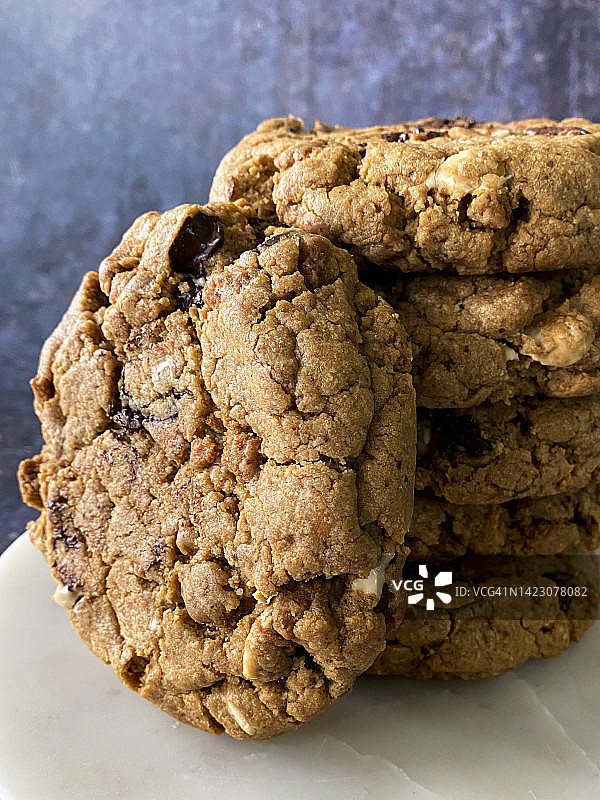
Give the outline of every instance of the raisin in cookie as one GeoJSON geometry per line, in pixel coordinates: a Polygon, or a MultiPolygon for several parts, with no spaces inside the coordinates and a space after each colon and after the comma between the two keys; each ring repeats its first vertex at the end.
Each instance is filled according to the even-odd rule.
{"type": "Polygon", "coordinates": [[[351,256],[320,237],[293,230],[259,242],[250,206],[243,204],[186,205],[139,218],[98,271],[87,275],[63,320],[45,345],[33,387],[45,441],[41,454],[21,465],[23,498],[42,512],[30,532],[59,585],[55,597],[66,608],[77,632],[126,684],[176,718],[206,730],[254,740],[289,730],[337,701],[384,647],[386,625],[396,624],[403,610],[389,593],[381,598],[384,579],[398,573],[407,552],[401,543],[410,523],[414,477],[415,412],[410,370],[410,344],[395,312],[359,282],[351,256]]]}
{"type": "Polygon", "coordinates": [[[598,557],[591,555],[500,559],[492,557],[485,559],[469,557],[453,562],[453,587],[461,583],[470,589],[469,596],[461,598],[454,595],[448,605],[429,611],[422,605],[409,605],[404,623],[388,638],[387,648],[377,659],[369,672],[381,675],[401,675],[414,678],[477,679],[498,675],[530,659],[557,656],[592,626],[598,611],[598,557]],[[474,597],[473,586],[488,592],[489,596],[474,597]]]}
{"type": "Polygon", "coordinates": [[[560,123],[540,118],[505,124],[431,118],[392,126],[353,129],[319,124],[307,131],[300,120],[292,117],[266,120],[224,157],[214,178],[211,200],[247,199],[262,216],[326,236],[372,262],[407,271],[446,270],[475,275],[501,271],[517,273],[597,264],[600,258],[600,126],[582,119],[567,119],[560,123]]]}
{"type": "Polygon", "coordinates": [[[380,294],[389,299],[401,316],[413,344],[413,375],[419,405],[434,408],[475,406],[487,400],[504,401],[517,397],[538,394],[558,397],[583,396],[600,392],[600,276],[598,267],[582,270],[565,270],[532,276],[467,277],[434,275],[397,278],[397,273],[377,271],[364,275],[380,294]]]}
{"type": "Polygon", "coordinates": [[[426,492],[416,492],[411,528],[406,540],[410,550],[409,560],[431,561],[457,558],[470,552],[482,555],[499,554],[521,556],[558,554],[573,551],[583,546],[591,551],[600,547],[600,486],[591,485],[575,493],[521,499],[502,504],[472,505],[458,505],[446,502],[426,492]]]}
{"type": "Polygon", "coordinates": [[[562,399],[543,397],[524,398],[510,403],[487,403],[468,409],[418,409],[417,490],[431,489],[436,495],[456,504],[498,503],[526,497],[542,496],[578,490],[592,482],[600,482],[600,396],[592,395],[587,397],[562,399]]]}

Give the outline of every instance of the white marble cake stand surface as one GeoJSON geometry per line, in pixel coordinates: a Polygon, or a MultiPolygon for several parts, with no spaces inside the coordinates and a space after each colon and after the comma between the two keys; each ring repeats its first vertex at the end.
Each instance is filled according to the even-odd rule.
{"type": "Polygon", "coordinates": [[[558,659],[528,663],[506,675],[481,682],[423,682],[373,677],[360,679],[352,693],[329,712],[288,735],[264,742],[237,742],[226,736],[216,737],[177,723],[123,686],[110,669],[92,655],[70,627],[63,610],[51,600],[54,584],[40,555],[23,535],[0,558],[0,799],[5,800],[221,800],[342,799],[483,800],[598,800],[600,796],[600,624],[558,659]]]}

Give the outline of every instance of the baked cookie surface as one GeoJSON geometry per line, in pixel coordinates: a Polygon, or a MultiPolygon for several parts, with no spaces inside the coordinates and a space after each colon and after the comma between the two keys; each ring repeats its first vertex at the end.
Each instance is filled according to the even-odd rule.
{"type": "Polygon", "coordinates": [[[469,409],[418,409],[418,435],[416,485],[417,490],[429,490],[455,504],[476,504],[499,503],[526,497],[537,497],[579,490],[591,483],[600,483],[600,395],[562,399],[545,397],[524,398],[507,403],[486,403],[469,409]]]}
{"type": "Polygon", "coordinates": [[[598,267],[581,270],[564,270],[531,276],[499,276],[471,277],[432,275],[397,278],[397,274],[390,271],[367,272],[365,277],[399,312],[413,344],[413,376],[419,405],[434,408],[469,407],[488,401],[504,401],[535,394],[563,397],[597,394],[600,390],[600,277],[598,267]]]}
{"type": "Polygon", "coordinates": [[[425,492],[416,492],[411,528],[405,542],[410,549],[409,560],[430,561],[459,558],[469,552],[481,555],[506,555],[517,556],[550,555],[572,552],[583,547],[592,552],[600,547],[600,486],[591,484],[578,492],[517,500],[502,504],[460,505],[449,503],[425,492]]]}
{"type": "Polygon", "coordinates": [[[83,640],[126,684],[176,718],[206,730],[257,739],[284,732],[327,708],[348,690],[384,646],[386,628],[402,613],[390,596],[381,597],[384,578],[399,573],[407,551],[401,544],[410,522],[414,477],[415,415],[408,338],[394,311],[359,282],[351,256],[320,237],[292,230],[261,242],[249,206],[242,204],[187,205],[140,217],[96,273],[88,273],[58,328],[44,346],[33,388],[45,442],[42,453],[20,465],[21,488],[26,502],[42,511],[30,533],[59,584],[55,595],[83,640]]]}
{"type": "Polygon", "coordinates": [[[388,637],[388,646],[378,657],[369,672],[381,675],[399,675],[421,679],[480,679],[500,674],[530,659],[555,657],[580,638],[592,626],[598,611],[598,560],[594,555],[509,558],[468,556],[451,563],[454,567],[453,581],[486,589],[491,596],[454,598],[449,605],[429,611],[421,605],[409,605],[402,625],[388,637]],[[528,588],[538,595],[526,594],[528,588]]]}
{"type": "Polygon", "coordinates": [[[566,119],[559,123],[546,119],[533,119],[504,124],[432,118],[390,126],[355,129],[317,124],[307,131],[299,118],[268,119],[224,157],[214,177],[210,200],[247,199],[262,217],[322,234],[376,264],[383,264],[406,272],[444,270],[473,275],[497,272],[521,273],[597,264],[600,257],[600,125],[581,119],[566,119]]]}

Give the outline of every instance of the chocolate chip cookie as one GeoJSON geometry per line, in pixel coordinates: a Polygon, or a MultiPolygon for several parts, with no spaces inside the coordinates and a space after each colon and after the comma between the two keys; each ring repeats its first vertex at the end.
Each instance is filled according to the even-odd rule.
{"type": "Polygon", "coordinates": [[[382,675],[401,675],[414,678],[477,679],[498,675],[529,659],[557,656],[580,637],[593,623],[598,611],[598,563],[595,555],[498,559],[468,557],[452,562],[454,585],[486,587],[490,596],[453,597],[448,605],[440,604],[431,612],[422,605],[409,605],[404,623],[388,638],[388,645],[372,666],[370,673],[382,675]]]}
{"type": "Polygon", "coordinates": [[[583,546],[591,552],[600,547],[600,486],[591,484],[578,492],[517,500],[502,504],[470,505],[458,505],[446,502],[426,492],[416,492],[411,528],[406,540],[410,550],[409,560],[432,561],[457,558],[470,552],[482,555],[498,554],[519,556],[550,555],[573,551],[583,546]]]}
{"type": "Polygon", "coordinates": [[[443,270],[478,276],[499,271],[517,273],[595,265],[600,260],[600,126],[583,119],[566,119],[559,123],[542,118],[506,124],[432,118],[390,126],[355,129],[322,125],[306,131],[300,119],[290,117],[265,121],[227,154],[217,170],[211,192],[211,200],[248,199],[260,216],[327,236],[371,262],[406,271],[443,270]]]}
{"type": "Polygon", "coordinates": [[[529,276],[466,277],[435,275],[398,278],[396,273],[378,270],[366,273],[366,278],[400,313],[413,344],[413,375],[419,405],[433,408],[474,406],[486,401],[505,401],[517,397],[538,394],[560,397],[581,396],[600,393],[600,271],[596,268],[565,270],[529,276]]]}
{"type": "Polygon", "coordinates": [[[600,483],[600,395],[562,399],[544,397],[523,398],[509,403],[486,403],[470,409],[418,409],[417,490],[430,489],[438,496],[457,504],[476,504],[499,503],[526,497],[543,496],[579,490],[590,483],[600,483]]]}
{"type": "Polygon", "coordinates": [[[384,647],[386,626],[397,624],[403,609],[382,588],[385,579],[399,573],[407,550],[401,545],[410,522],[414,479],[415,417],[408,337],[392,308],[359,282],[353,258],[321,237],[294,230],[265,240],[248,204],[187,205],[140,217],[98,271],[87,274],[65,317],[45,345],[33,389],[45,441],[41,454],[21,464],[21,487],[26,502],[42,511],[30,532],[58,584],[54,599],[67,608],[74,629],[128,686],[181,721],[243,739],[260,739],[284,732],[311,718],[341,697],[384,647]]]}

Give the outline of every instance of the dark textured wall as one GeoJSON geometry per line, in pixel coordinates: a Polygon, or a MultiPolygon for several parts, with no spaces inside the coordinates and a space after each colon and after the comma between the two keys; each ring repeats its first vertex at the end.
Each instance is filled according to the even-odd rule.
{"type": "Polygon", "coordinates": [[[367,124],[428,115],[470,115],[482,119],[539,115],[600,117],[600,0],[390,0],[295,0],[180,0],[176,2],[99,0],[0,0],[0,360],[0,550],[19,534],[32,513],[20,504],[13,473],[20,457],[36,453],[41,443],[26,381],[33,375],[40,344],[57,322],[85,269],[96,266],[137,214],[151,208],[164,209],[182,202],[205,201],[211,177],[221,154],[264,117],[288,113],[347,124],[367,124]]]}

